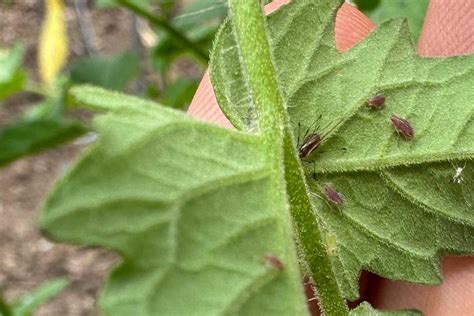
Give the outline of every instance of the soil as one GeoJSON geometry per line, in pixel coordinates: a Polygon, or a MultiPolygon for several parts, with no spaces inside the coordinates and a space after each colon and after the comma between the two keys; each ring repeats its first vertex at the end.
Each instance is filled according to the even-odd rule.
{"type": "MultiPolygon", "coordinates": [[[[112,267],[119,260],[115,254],[102,250],[76,246],[55,244],[42,237],[37,227],[36,222],[41,204],[54,181],[61,175],[84,148],[83,144],[70,144],[35,156],[22,159],[0,170],[0,288],[8,301],[12,301],[43,283],[53,278],[66,276],[71,282],[67,289],[54,299],[41,307],[35,314],[39,316],[52,315],[96,315],[96,296],[105,278],[112,267]]],[[[7,47],[18,41],[24,42],[27,49],[25,62],[31,79],[37,78],[36,67],[36,46],[44,10],[42,6],[43,1],[31,0],[15,0],[9,5],[4,1],[0,1],[0,47],[7,47]]],[[[132,19],[129,13],[119,9],[100,10],[93,8],[90,11],[96,35],[94,43],[99,53],[111,53],[121,51],[130,47],[133,36],[131,35],[132,19]]],[[[29,95],[17,95],[0,105],[0,127],[16,117],[38,99],[29,95]]],[[[67,5],[67,18],[70,41],[70,60],[86,54],[72,1],[65,1],[67,5]]]]}

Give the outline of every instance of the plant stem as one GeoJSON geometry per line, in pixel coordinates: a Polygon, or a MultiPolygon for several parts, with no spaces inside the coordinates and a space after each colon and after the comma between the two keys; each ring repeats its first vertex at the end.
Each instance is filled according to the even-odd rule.
{"type": "Polygon", "coordinates": [[[322,309],[325,315],[348,315],[348,308],[337,284],[336,279],[319,224],[316,220],[309,196],[303,173],[300,164],[299,159],[294,150],[295,146],[288,127],[284,136],[284,150],[285,178],[288,189],[287,191],[291,214],[298,238],[305,257],[306,262],[310,270],[315,283],[316,292],[322,309]]]}
{"type": "Polygon", "coordinates": [[[182,33],[169,23],[169,21],[154,15],[144,9],[139,5],[129,0],[117,0],[118,3],[140,16],[147,20],[154,26],[163,30],[169,34],[178,42],[184,47],[188,49],[200,60],[204,63],[208,63],[208,54],[197,45],[197,44],[193,42],[182,33]]]}
{"type": "Polygon", "coordinates": [[[257,0],[230,0],[230,6],[233,24],[236,34],[238,45],[241,51],[243,64],[251,93],[258,115],[260,129],[269,154],[269,158],[277,172],[283,173],[282,160],[284,161],[285,175],[286,188],[290,207],[290,211],[295,229],[314,280],[321,308],[326,315],[348,315],[348,308],[341,294],[322,236],[311,205],[304,177],[291,135],[289,125],[289,118],[285,108],[283,98],[276,79],[276,73],[272,63],[270,49],[262,9],[257,0]]]}
{"type": "MultiPolygon", "coordinates": [[[[282,96],[277,83],[275,70],[272,63],[268,41],[265,27],[265,23],[259,1],[255,0],[230,0],[230,7],[234,29],[236,31],[237,43],[242,55],[242,60],[251,93],[258,115],[258,121],[261,132],[269,148],[276,148],[280,145],[277,152],[281,154],[281,150],[283,143],[283,129],[285,118],[285,110],[282,96]]],[[[278,153],[278,157],[270,157],[276,159],[283,157],[278,153]]]]}
{"type": "Polygon", "coordinates": [[[96,36],[95,36],[92,19],[91,18],[90,13],[87,7],[87,0],[74,0],[74,7],[79,26],[80,32],[85,50],[89,56],[95,55],[97,52],[95,41],[96,36]]]}

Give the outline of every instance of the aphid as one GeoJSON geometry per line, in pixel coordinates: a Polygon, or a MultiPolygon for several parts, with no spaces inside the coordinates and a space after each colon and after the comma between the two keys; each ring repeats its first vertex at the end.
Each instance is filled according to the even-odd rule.
{"type": "Polygon", "coordinates": [[[327,200],[331,203],[337,206],[340,206],[344,204],[344,202],[343,195],[335,190],[331,185],[327,184],[324,187],[324,194],[327,200]]]}
{"type": "Polygon", "coordinates": [[[414,136],[414,132],[412,127],[410,123],[406,120],[395,115],[392,115],[390,118],[391,123],[395,130],[398,134],[402,134],[405,138],[407,140],[411,140],[414,136]]]}
{"type": "Polygon", "coordinates": [[[463,179],[462,173],[466,165],[462,166],[464,167],[455,167],[455,173],[453,177],[453,183],[455,183],[460,184],[464,182],[464,177],[463,179]]]}
{"type": "Polygon", "coordinates": [[[369,108],[376,110],[382,108],[385,102],[386,97],[382,94],[378,94],[372,97],[367,101],[367,106],[368,104],[369,108]]]}
{"type": "Polygon", "coordinates": [[[305,137],[301,146],[300,146],[298,150],[299,158],[302,159],[306,158],[308,156],[318,148],[321,143],[322,139],[321,135],[317,133],[311,133],[305,137]]]}
{"type": "MultiPolygon", "coordinates": [[[[337,124],[331,128],[324,134],[322,134],[315,132],[310,133],[310,131],[321,118],[321,114],[313,125],[308,128],[305,133],[303,137],[303,141],[300,146],[299,140],[299,136],[300,124],[298,124],[298,152],[299,158],[303,160],[313,153],[321,144],[324,140],[337,126],[337,124]]],[[[319,125],[313,129],[319,130],[319,125]]],[[[346,150],[346,147],[341,149],[346,150]]]]}
{"type": "Polygon", "coordinates": [[[284,266],[280,259],[273,255],[265,255],[264,258],[265,262],[270,266],[275,269],[279,270],[283,270],[284,266]]]}

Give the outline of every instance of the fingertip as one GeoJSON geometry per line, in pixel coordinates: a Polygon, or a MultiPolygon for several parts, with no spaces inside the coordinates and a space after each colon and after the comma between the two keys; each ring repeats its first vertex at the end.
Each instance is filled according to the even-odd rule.
{"type": "Polygon", "coordinates": [[[225,128],[234,128],[230,122],[225,116],[218,105],[210,79],[209,73],[207,70],[201,81],[190,105],[187,112],[189,115],[207,122],[211,122],[225,128]]]}
{"type": "Polygon", "coordinates": [[[274,0],[265,6],[264,9],[265,14],[268,14],[276,10],[281,6],[290,2],[290,0],[274,0]]]}
{"type": "Polygon", "coordinates": [[[438,57],[442,57],[464,55],[474,53],[474,0],[431,0],[428,7],[418,45],[418,54],[423,56],[438,57]]]}
{"type": "Polygon", "coordinates": [[[348,50],[368,36],[376,26],[371,20],[355,7],[346,3],[344,3],[339,10],[336,17],[335,28],[335,33],[336,47],[338,51],[343,52],[348,50]]]}
{"type": "Polygon", "coordinates": [[[468,311],[474,311],[474,300],[472,300],[474,289],[474,257],[445,257],[442,262],[442,267],[444,280],[442,284],[438,286],[429,286],[388,280],[380,278],[378,282],[372,285],[373,289],[371,295],[370,301],[376,308],[389,310],[413,308],[421,311],[426,315],[434,316],[451,315],[467,315],[468,311]]]}

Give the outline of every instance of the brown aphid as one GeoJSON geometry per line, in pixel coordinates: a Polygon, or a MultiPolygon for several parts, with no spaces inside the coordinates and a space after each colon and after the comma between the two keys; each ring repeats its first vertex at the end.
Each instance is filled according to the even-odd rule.
{"type": "Polygon", "coordinates": [[[304,138],[302,145],[301,145],[298,150],[299,158],[302,159],[306,158],[308,156],[318,148],[321,143],[322,139],[321,135],[317,133],[313,133],[308,135],[304,138]]]}
{"type": "Polygon", "coordinates": [[[382,108],[384,104],[386,99],[384,95],[382,94],[377,94],[369,99],[367,102],[369,108],[374,109],[378,109],[382,108]]]}
{"type": "Polygon", "coordinates": [[[405,138],[407,140],[411,140],[414,136],[414,132],[412,127],[410,123],[406,120],[395,115],[390,116],[391,123],[392,125],[398,134],[402,134],[405,138]]]}
{"type": "Polygon", "coordinates": [[[343,195],[335,190],[331,185],[327,184],[324,187],[324,194],[327,200],[331,203],[337,206],[342,206],[344,203],[343,195]]]}
{"type": "Polygon", "coordinates": [[[269,255],[269,254],[264,256],[264,259],[267,264],[273,268],[281,271],[282,270],[284,269],[284,265],[281,261],[280,259],[273,255],[269,255]]]}

